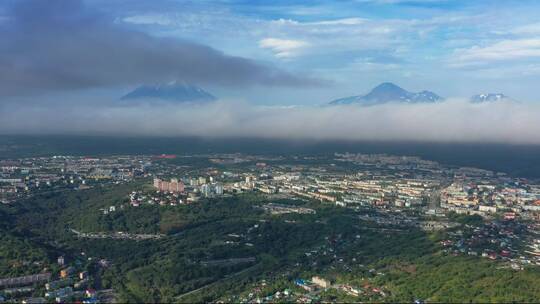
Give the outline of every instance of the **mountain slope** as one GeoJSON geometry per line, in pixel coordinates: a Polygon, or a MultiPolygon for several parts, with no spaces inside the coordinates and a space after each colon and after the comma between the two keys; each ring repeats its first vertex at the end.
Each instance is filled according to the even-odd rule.
{"type": "Polygon", "coordinates": [[[166,84],[152,85],[142,85],[122,97],[121,100],[148,99],[155,99],[176,102],[206,102],[215,101],[216,97],[197,86],[185,83],[174,81],[166,84]]]}
{"type": "Polygon", "coordinates": [[[368,94],[364,95],[353,96],[337,99],[329,103],[333,105],[358,104],[363,105],[373,105],[382,104],[390,102],[411,103],[428,103],[441,101],[443,98],[432,92],[428,91],[423,91],[416,93],[407,91],[400,87],[392,83],[387,82],[379,85],[370,91],[368,94]]]}

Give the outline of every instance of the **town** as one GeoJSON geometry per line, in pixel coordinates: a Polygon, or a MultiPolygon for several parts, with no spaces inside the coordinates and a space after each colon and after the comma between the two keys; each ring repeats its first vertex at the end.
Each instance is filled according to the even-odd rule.
{"type": "MultiPolygon", "coordinates": [[[[440,244],[443,253],[452,256],[473,256],[497,263],[516,272],[540,264],[540,182],[513,177],[503,173],[474,168],[449,166],[411,156],[373,155],[337,153],[325,156],[260,156],[237,154],[179,155],[131,155],[100,157],[60,156],[4,160],[0,161],[0,198],[3,204],[16,206],[19,201],[55,191],[77,192],[106,187],[134,186],[125,197],[95,211],[104,216],[148,206],[160,208],[189,208],[209,199],[230,198],[249,193],[264,195],[266,202],[252,206],[274,217],[293,215],[318,215],[318,210],[311,207],[280,202],[311,201],[323,206],[333,206],[354,215],[358,222],[368,226],[372,223],[381,231],[406,231],[411,228],[442,233],[440,244]]],[[[114,301],[114,289],[94,289],[101,269],[109,267],[105,258],[80,256],[69,265],[60,256],[56,265],[49,265],[40,272],[29,273],[24,276],[0,278],[0,300],[26,303],[80,301],[87,303],[114,301]],[[90,264],[93,270],[89,272],[83,269],[90,264]]],[[[360,269],[353,258],[339,257],[339,236],[323,247],[312,248],[303,253],[304,259],[315,265],[318,259],[328,255],[335,255],[336,266],[347,272],[354,268],[366,273],[366,278],[356,285],[342,280],[336,282],[319,274],[308,274],[294,278],[270,293],[264,291],[271,278],[253,283],[245,294],[222,298],[227,301],[254,302],[294,301],[303,302],[318,301],[331,290],[353,297],[363,296],[373,301],[382,301],[390,292],[371,278],[385,274],[373,269],[360,269]]],[[[100,239],[141,241],[167,239],[164,233],[80,231],[70,227],[70,233],[77,239],[100,239]]],[[[264,224],[256,224],[246,231],[230,234],[223,244],[252,246],[257,237],[253,234],[264,224]]],[[[254,257],[201,261],[200,265],[254,265],[254,257]]],[[[286,222],[294,223],[292,218],[286,222]]]]}

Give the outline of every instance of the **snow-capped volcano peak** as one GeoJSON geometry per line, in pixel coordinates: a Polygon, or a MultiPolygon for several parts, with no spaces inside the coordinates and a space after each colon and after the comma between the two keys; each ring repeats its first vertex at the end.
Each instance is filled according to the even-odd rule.
{"type": "Polygon", "coordinates": [[[174,80],[163,84],[151,85],[142,85],[122,97],[121,100],[142,99],[154,99],[178,102],[207,102],[216,100],[216,97],[197,86],[180,81],[174,80]]]}
{"type": "Polygon", "coordinates": [[[372,89],[368,94],[364,95],[354,96],[342,98],[330,102],[331,105],[355,104],[366,105],[373,105],[391,102],[408,103],[428,103],[441,101],[443,98],[432,92],[425,90],[417,93],[408,91],[390,82],[384,82],[372,89]]]}
{"type": "Polygon", "coordinates": [[[509,97],[501,93],[481,93],[483,94],[478,94],[471,97],[471,102],[475,103],[494,102],[506,100],[512,100],[509,97]]]}

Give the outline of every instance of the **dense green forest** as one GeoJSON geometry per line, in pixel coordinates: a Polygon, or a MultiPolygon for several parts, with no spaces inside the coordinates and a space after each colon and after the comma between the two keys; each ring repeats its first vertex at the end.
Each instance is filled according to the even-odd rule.
{"type": "Polygon", "coordinates": [[[29,237],[17,232],[13,227],[14,219],[13,210],[5,206],[0,204],[0,278],[7,277],[17,276],[40,272],[48,266],[50,261],[47,250],[38,244],[31,241],[29,237]]]}
{"type": "Polygon", "coordinates": [[[0,232],[0,278],[16,276],[42,272],[41,271],[46,268],[50,260],[46,250],[38,245],[33,243],[27,238],[14,235],[5,230],[0,232]]]}
{"type": "MultiPolygon", "coordinates": [[[[382,287],[387,293],[385,297],[374,295],[356,298],[331,290],[321,293],[321,300],[350,301],[409,301],[413,300],[483,302],[535,301],[540,298],[540,271],[536,268],[515,271],[502,268],[499,263],[475,257],[454,256],[443,253],[437,242],[442,238],[439,234],[430,234],[414,228],[381,227],[374,223],[359,220],[358,212],[317,202],[281,199],[272,202],[314,208],[317,214],[270,215],[258,207],[272,199],[258,193],[204,200],[191,205],[173,206],[150,205],[133,207],[126,204],[127,195],[142,185],[133,184],[99,187],[87,190],[41,194],[16,204],[1,206],[0,273],[2,277],[39,272],[60,254],[76,257],[85,252],[86,256],[110,261],[111,265],[101,273],[101,286],[115,289],[120,301],[137,302],[178,301],[183,302],[225,300],[248,292],[257,281],[265,280],[269,283],[264,290],[270,293],[286,286],[294,288],[293,279],[318,275],[340,282],[361,286],[369,279],[370,284],[382,287]],[[161,234],[161,238],[149,240],[90,239],[78,238],[71,228],[84,232],[117,232],[161,234]],[[101,209],[110,206],[127,206],[105,215],[101,209]]],[[[477,224],[477,217],[455,217],[464,225],[477,224]]]]}

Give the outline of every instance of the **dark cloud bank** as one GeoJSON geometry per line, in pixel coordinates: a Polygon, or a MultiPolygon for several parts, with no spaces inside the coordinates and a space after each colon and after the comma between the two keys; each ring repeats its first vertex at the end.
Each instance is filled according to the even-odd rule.
{"type": "Polygon", "coordinates": [[[222,85],[250,85],[254,84],[299,86],[320,84],[318,80],[300,77],[244,58],[230,56],[210,47],[191,42],[168,38],[159,38],[129,29],[103,13],[89,8],[80,0],[17,0],[8,6],[0,23],[0,96],[6,96],[60,90],[80,89],[150,82],[158,82],[176,79],[203,84],[207,83],[222,85]]]}

